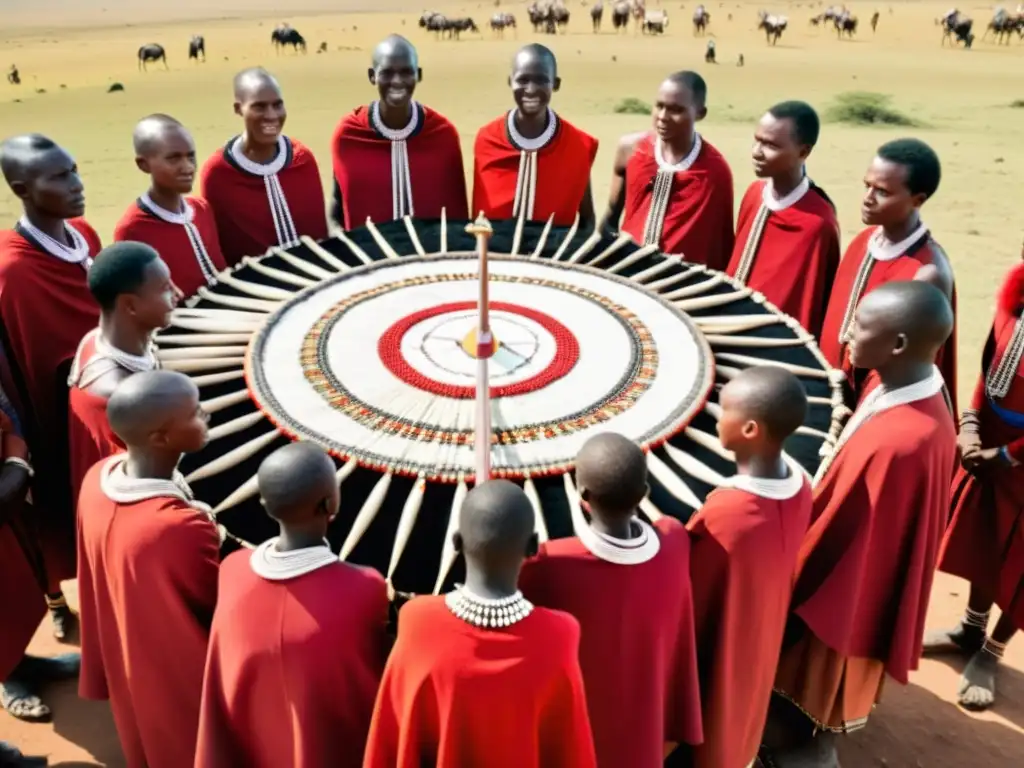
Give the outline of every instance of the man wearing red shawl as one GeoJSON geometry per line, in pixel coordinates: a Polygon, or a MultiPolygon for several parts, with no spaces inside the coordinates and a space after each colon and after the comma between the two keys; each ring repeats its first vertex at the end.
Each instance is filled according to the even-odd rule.
{"type": "Polygon", "coordinates": [[[753,152],[754,170],[759,179],[749,187],[741,202],[737,223],[737,235],[727,273],[763,295],[780,310],[794,318],[817,338],[820,334],[826,306],[840,258],[839,226],[831,199],[806,176],[805,163],[818,139],[820,124],[815,110],[805,102],[789,101],[773,106],[761,119],[755,132],[753,152]]]}
{"type": "Polygon", "coordinates": [[[515,56],[509,82],[517,108],[487,124],[478,132],[474,147],[473,215],[481,213],[492,219],[523,218],[528,221],[553,221],[554,226],[571,226],[578,217],[580,227],[593,226],[595,218],[590,176],[599,141],[571,124],[550,108],[551,95],[561,87],[554,53],[543,45],[531,44],[522,48],[515,56]]]}
{"type": "Polygon", "coordinates": [[[54,636],[64,640],[75,620],[61,591],[60,581],[75,577],[74,507],[71,499],[68,436],[67,374],[81,337],[96,326],[100,312],[87,288],[86,274],[101,246],[97,233],[82,218],[85,206],[84,190],[74,158],[44,135],[32,134],[7,139],[0,148],[0,167],[9,186],[22,203],[25,212],[13,230],[0,233],[0,384],[17,417],[15,425],[27,443],[35,471],[32,491],[39,543],[43,553],[49,603],[54,620],[54,636]]]}
{"type": "Polygon", "coordinates": [[[982,369],[970,408],[962,412],[960,430],[961,463],[952,485],[952,518],[943,541],[939,569],[970,581],[971,588],[965,615],[956,629],[931,632],[924,643],[926,653],[952,652],[970,657],[959,685],[958,702],[967,709],[983,710],[994,704],[996,673],[1006,645],[1018,629],[1024,628],[1024,538],[1021,526],[1024,515],[1024,475],[1020,468],[1024,458],[1024,381],[1020,364],[1024,345],[1024,323],[1021,318],[1024,301],[1024,263],[1013,267],[1000,292],[993,322],[982,356],[982,369]],[[991,634],[986,637],[992,604],[998,605],[1002,613],[991,634]]]}
{"type": "Polygon", "coordinates": [[[328,236],[324,194],[317,162],[311,151],[298,141],[282,134],[287,114],[281,89],[276,79],[261,67],[240,72],[234,79],[235,113],[243,119],[244,131],[208,159],[201,171],[201,195],[210,203],[215,216],[222,253],[229,266],[236,264],[244,257],[261,255],[271,246],[291,247],[304,235],[317,240],[328,236]]]}
{"type": "Polygon", "coordinates": [[[443,116],[413,99],[415,89],[422,76],[417,52],[409,41],[398,35],[391,35],[376,47],[368,74],[371,85],[377,88],[379,98],[367,107],[359,107],[340,121],[332,140],[334,191],[331,219],[342,229],[354,229],[371,219],[377,224],[406,216],[430,219],[440,218],[443,209],[448,219],[468,219],[466,184],[459,136],[454,126],[443,116]]]}
{"type": "Polygon", "coordinates": [[[865,296],[858,307],[849,348],[853,366],[875,370],[881,381],[860,404],[817,473],[811,525],[800,549],[791,621],[775,681],[775,691],[798,707],[800,748],[835,752],[834,735],[864,728],[887,675],[904,686],[920,659],[927,606],[949,503],[949,484],[957,457],[955,427],[947,405],[942,377],[933,360],[952,332],[954,315],[944,292],[926,282],[911,280],[886,283],[865,296]]]}
{"type": "Polygon", "coordinates": [[[734,243],[733,216],[733,181],[731,171],[724,157],[696,131],[695,124],[706,116],[707,85],[700,75],[691,71],[682,71],[669,76],[660,86],[653,113],[654,131],[626,135],[620,141],[615,158],[608,209],[601,226],[607,232],[620,228],[638,243],[657,246],[662,252],[677,255],[686,261],[725,271],[734,243]]]}
{"type": "MultiPolygon", "coordinates": [[[[851,241],[840,263],[826,309],[819,345],[827,361],[847,375],[854,403],[859,402],[878,382],[877,374],[865,370],[857,371],[851,362],[848,343],[851,324],[859,302],[871,291],[887,282],[915,279],[931,282],[948,296],[956,313],[956,293],[952,269],[946,255],[921,219],[920,208],[938,190],[941,174],[940,159],[929,146],[920,140],[907,138],[888,142],[879,148],[865,176],[865,190],[861,211],[862,222],[870,226],[851,241]]],[[[953,332],[938,353],[936,363],[942,372],[953,413],[956,413],[956,324],[953,332]]]]}
{"type": "Polygon", "coordinates": [[[650,525],[638,518],[637,508],[648,492],[646,455],[636,444],[619,434],[607,433],[587,440],[574,462],[579,493],[590,514],[590,524],[580,527],[577,536],[544,543],[537,557],[525,563],[519,582],[525,597],[537,605],[568,612],[581,623],[580,659],[598,763],[603,768],[629,768],[660,765],[666,753],[679,744],[696,745],[703,740],[690,582],[690,540],[683,525],[668,516],[650,525]]]}

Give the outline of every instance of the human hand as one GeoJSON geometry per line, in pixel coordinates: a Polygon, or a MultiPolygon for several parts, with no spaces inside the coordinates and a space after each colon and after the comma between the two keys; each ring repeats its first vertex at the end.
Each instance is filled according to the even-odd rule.
{"type": "Polygon", "coordinates": [[[985,449],[979,449],[968,455],[963,457],[963,463],[968,470],[975,470],[987,468],[995,466],[1006,466],[1006,462],[1000,447],[994,447],[985,449]]]}
{"type": "Polygon", "coordinates": [[[962,429],[959,434],[957,439],[962,463],[967,467],[968,460],[982,449],[980,437],[978,433],[970,430],[962,429]]]}
{"type": "Polygon", "coordinates": [[[28,468],[20,463],[4,463],[0,468],[0,507],[23,500],[27,491],[30,477],[28,468]]]}

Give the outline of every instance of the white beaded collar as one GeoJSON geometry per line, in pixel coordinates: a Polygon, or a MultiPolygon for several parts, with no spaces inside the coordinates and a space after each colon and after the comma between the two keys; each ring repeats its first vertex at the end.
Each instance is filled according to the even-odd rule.
{"type": "Polygon", "coordinates": [[[406,126],[400,129],[392,129],[385,125],[380,114],[380,101],[374,101],[370,106],[370,122],[372,127],[385,138],[391,141],[404,141],[409,139],[419,127],[421,116],[421,108],[417,101],[411,101],[411,117],[406,126]]]}
{"type": "Polygon", "coordinates": [[[121,453],[108,458],[101,471],[100,478],[101,491],[112,501],[124,504],[131,504],[155,498],[166,497],[174,498],[184,502],[207,515],[213,521],[212,509],[207,505],[196,500],[192,491],[182,474],[176,469],[171,479],[143,478],[131,478],[126,473],[128,453],[121,453]]]}
{"type": "Polygon", "coordinates": [[[879,226],[870,237],[868,248],[871,257],[877,261],[889,262],[905,254],[909,248],[922,238],[928,231],[927,226],[921,221],[918,226],[909,236],[897,243],[893,243],[885,237],[883,229],[879,226]]]}
{"type": "Polygon", "coordinates": [[[251,555],[249,560],[252,571],[262,578],[272,581],[282,581],[296,578],[323,567],[338,563],[338,557],[332,553],[326,538],[322,545],[282,552],[276,548],[280,537],[273,537],[256,548],[251,555]]]}
{"type": "Polygon", "coordinates": [[[663,149],[664,145],[660,137],[656,138],[654,148],[654,156],[660,171],[670,172],[673,173],[686,171],[695,163],[702,149],[702,139],[699,133],[694,132],[691,150],[684,158],[677,163],[673,164],[667,162],[664,158],[663,149]]]}
{"type": "Polygon", "coordinates": [[[65,232],[73,245],[70,246],[53,238],[36,227],[26,216],[22,216],[16,225],[30,236],[45,252],[63,261],[74,264],[80,264],[87,270],[92,263],[88,241],[78,230],[66,223],[64,225],[65,232]]]}
{"type": "Polygon", "coordinates": [[[193,221],[195,214],[194,210],[190,203],[183,197],[181,200],[181,210],[177,212],[173,212],[162,207],[155,203],[147,191],[141,195],[139,199],[145,210],[163,221],[174,224],[183,225],[189,224],[193,221]]]}
{"type": "Polygon", "coordinates": [[[510,110],[507,115],[506,123],[509,136],[514,147],[522,151],[535,152],[544,148],[554,137],[558,129],[558,116],[549,106],[547,110],[547,125],[543,132],[536,138],[527,138],[521,135],[515,125],[515,118],[516,110],[510,110]]]}
{"type": "Polygon", "coordinates": [[[623,565],[638,565],[649,561],[657,555],[660,549],[660,540],[656,532],[650,525],[636,517],[631,520],[631,526],[638,526],[641,535],[630,539],[620,539],[598,532],[588,525],[583,527],[577,534],[584,547],[596,557],[607,562],[623,565]]]}
{"type": "Polygon", "coordinates": [[[243,170],[253,175],[264,177],[276,174],[283,170],[289,159],[289,143],[285,135],[280,135],[277,141],[278,149],[277,154],[273,160],[265,164],[258,163],[245,156],[242,150],[242,136],[238,136],[230,143],[228,151],[236,164],[243,170]]]}
{"type": "Polygon", "coordinates": [[[728,478],[725,485],[763,498],[780,501],[788,500],[796,496],[803,487],[806,475],[802,467],[791,457],[784,454],[783,459],[789,470],[789,474],[786,478],[778,479],[761,478],[744,475],[736,475],[728,478]]]}
{"type": "Polygon", "coordinates": [[[810,189],[811,185],[810,179],[805,175],[800,183],[789,193],[781,198],[776,196],[774,189],[773,181],[769,178],[762,190],[762,203],[771,211],[776,212],[780,212],[794,205],[802,199],[810,189]]]}

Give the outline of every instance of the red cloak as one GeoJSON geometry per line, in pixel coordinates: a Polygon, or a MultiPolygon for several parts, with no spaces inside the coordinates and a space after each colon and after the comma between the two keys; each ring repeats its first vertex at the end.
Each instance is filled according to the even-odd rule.
{"type": "Polygon", "coordinates": [[[780,310],[794,318],[816,338],[820,336],[826,307],[841,257],[839,226],[833,206],[813,184],[797,201],[782,210],[769,210],[758,242],[749,244],[753,250],[748,267],[744,262],[744,255],[763,204],[767,182],[759,179],[749,187],[740,205],[736,229],[736,239],[726,274],[734,277],[745,266],[745,284],[762,294],[780,310]]]}
{"type": "MultiPolygon", "coordinates": [[[[209,282],[199,261],[189,235],[184,225],[163,220],[149,210],[140,199],[130,206],[114,228],[114,241],[136,241],[145,243],[157,250],[170,269],[173,282],[188,296],[194,295],[199,287],[206,286],[209,282]]],[[[226,268],[226,262],[222,253],[214,213],[208,201],[188,196],[187,201],[194,212],[193,224],[199,235],[213,271],[218,272],[226,268]]]]}
{"type": "MultiPolygon", "coordinates": [[[[952,484],[952,518],[944,539],[940,556],[940,570],[966,579],[994,598],[1004,615],[1010,616],[1018,629],[1024,629],[1024,528],[1024,465],[1006,467],[989,467],[972,474],[960,465],[952,484]]],[[[982,357],[982,369],[971,405],[978,413],[980,424],[979,432],[983,448],[1004,447],[1017,462],[1024,462],[1024,429],[1004,420],[1006,410],[1018,419],[1024,418],[1024,370],[1019,361],[1006,394],[994,404],[986,394],[986,376],[998,366],[1011,343],[1024,301],[1024,265],[1017,265],[1005,284],[982,357]],[[1004,412],[1003,416],[997,413],[993,405],[1004,412]]]]}
{"type": "Polygon", "coordinates": [[[446,606],[444,597],[415,597],[401,609],[397,642],[387,663],[374,710],[364,768],[481,768],[597,768],[578,657],[580,629],[574,618],[560,612],[537,608],[526,618],[505,629],[479,629],[455,617],[446,606]]]}
{"type": "Polygon", "coordinates": [[[537,605],[564,611],[576,617],[581,627],[580,659],[598,762],[602,768],[629,768],[661,765],[666,742],[696,744],[702,741],[700,702],[693,623],[693,606],[689,583],[690,543],[685,528],[676,520],[667,517],[653,526],[660,544],[657,555],[645,562],[627,565],[610,562],[593,554],[578,537],[546,542],[537,557],[524,565],[519,582],[525,596],[537,605]]]}
{"type": "MultiPolygon", "coordinates": [[[[38,552],[25,524],[31,517],[31,509],[25,502],[19,501],[0,509],[0,605],[3,609],[3,629],[0,633],[0,681],[4,681],[21,660],[46,611],[43,587],[39,571],[38,552]]],[[[28,459],[27,445],[15,432],[10,419],[0,410],[0,461],[12,458],[28,459]]]]}
{"type": "MultiPolygon", "coordinates": [[[[557,128],[551,140],[537,152],[537,176],[532,214],[529,220],[546,222],[553,214],[554,226],[571,226],[575,220],[589,185],[591,169],[598,150],[598,140],[557,115],[557,128]]],[[[480,128],[474,146],[474,182],[471,214],[475,216],[481,212],[490,219],[515,219],[514,208],[522,151],[513,141],[508,131],[508,112],[480,128]]]]}
{"type": "Polygon", "coordinates": [[[173,484],[159,481],[153,496],[132,502],[112,501],[100,483],[107,466],[123,460],[124,454],[99,462],[86,474],[79,501],[82,553],[78,575],[82,644],[82,663],[78,692],[83,699],[109,699],[128,768],[180,768],[192,765],[195,755],[204,666],[212,616],[216,601],[220,538],[210,518],[179,496],[157,495],[173,484]]]}
{"type": "MultiPolygon", "coordinates": [[[[378,224],[395,219],[393,204],[392,142],[372,126],[369,107],[359,107],[340,121],[332,138],[333,172],[341,193],[344,227],[348,230],[364,225],[368,217],[378,224]]],[[[414,102],[418,115],[418,126],[406,141],[414,217],[430,219],[440,218],[443,208],[449,220],[468,219],[466,181],[458,132],[451,122],[434,110],[414,102]]]]}
{"type": "MultiPolygon", "coordinates": [[[[861,232],[849,245],[840,263],[828,302],[819,342],[820,348],[829,364],[845,373],[853,389],[855,402],[859,402],[864,395],[878,383],[877,375],[872,372],[855,372],[850,362],[847,344],[839,339],[843,323],[854,290],[857,276],[863,262],[868,256],[869,240],[876,230],[873,226],[861,232]]],[[[870,291],[887,282],[913,280],[920,268],[940,260],[948,261],[944,251],[927,232],[902,255],[888,261],[874,260],[867,282],[859,297],[854,300],[858,303],[870,291]]],[[[937,356],[936,363],[943,375],[953,411],[957,414],[956,357],[956,323],[954,329],[946,343],[937,356]]],[[[955,316],[957,306],[955,285],[951,301],[955,316]]]]}
{"type": "Polygon", "coordinates": [[[687,525],[693,538],[691,565],[705,733],[705,742],[694,750],[694,765],[700,768],[745,768],[756,757],[765,725],[791,597],[797,557],[811,514],[811,489],[806,479],[789,499],[768,498],[740,488],[723,488],[713,491],[687,525]]]}
{"type": "MultiPolygon", "coordinates": [[[[277,229],[284,225],[276,208],[271,210],[265,177],[243,170],[231,153],[232,138],[225,147],[214,153],[203,166],[200,176],[202,195],[209,203],[214,213],[222,253],[227,265],[234,266],[245,256],[260,256],[271,246],[282,244],[277,229]]],[[[296,234],[308,236],[315,240],[326,238],[328,233],[324,192],[316,159],[308,148],[296,140],[286,137],[284,166],[277,174],[296,234]]]]}
{"type": "Polygon", "coordinates": [[[360,768],[375,698],[385,661],[388,602],[385,582],[377,572],[336,562],[288,580],[272,581],[257,575],[250,564],[252,553],[243,549],[227,557],[222,563],[206,668],[195,768],[279,768],[284,766],[360,768]]]}
{"type": "MultiPolygon", "coordinates": [[[[686,170],[674,174],[659,247],[665,253],[678,255],[688,262],[704,265],[723,272],[728,265],[734,242],[733,218],[734,202],[732,174],[727,162],[718,150],[702,138],[702,146],[693,164],[686,170]]],[[[642,244],[647,219],[653,199],[654,183],[659,167],[655,152],[655,137],[653,133],[640,140],[627,165],[625,183],[626,187],[624,213],[621,229],[642,244]]]]}
{"type": "MultiPolygon", "coordinates": [[[[0,329],[4,358],[0,365],[0,378],[17,416],[17,427],[27,442],[35,472],[32,491],[49,591],[58,592],[61,581],[75,577],[74,507],[71,496],[68,442],[68,370],[81,338],[98,324],[99,310],[87,286],[87,274],[82,265],[66,262],[43,251],[16,231],[0,232],[0,329]]],[[[93,258],[102,247],[97,233],[82,219],[68,221],[88,241],[93,258]]]]}
{"type": "Polygon", "coordinates": [[[907,684],[909,672],[917,668],[921,653],[925,616],[945,520],[949,509],[949,480],[953,475],[956,456],[956,433],[942,390],[935,394],[876,413],[851,435],[816,487],[811,526],[801,547],[792,607],[811,632],[828,647],[845,656],[883,660],[888,674],[901,684],[907,684]]]}

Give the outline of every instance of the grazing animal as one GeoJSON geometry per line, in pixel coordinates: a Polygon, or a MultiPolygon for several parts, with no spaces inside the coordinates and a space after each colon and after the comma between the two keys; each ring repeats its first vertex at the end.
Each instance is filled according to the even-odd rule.
{"type": "Polygon", "coordinates": [[[706,30],[710,20],[710,13],[706,10],[705,6],[702,4],[697,6],[692,17],[695,36],[702,36],[706,34],[706,30]]]}
{"type": "Polygon", "coordinates": [[[140,47],[138,51],[138,68],[143,71],[146,71],[148,62],[155,61],[163,61],[165,69],[169,69],[167,63],[165,50],[162,45],[156,44],[148,44],[140,47]]]}
{"type": "Polygon", "coordinates": [[[549,14],[550,20],[559,28],[565,31],[569,22],[570,16],[569,10],[560,2],[556,2],[550,7],[549,14]]]}
{"type": "Polygon", "coordinates": [[[739,67],[743,67],[745,62],[744,57],[745,56],[741,53],[738,58],[737,65],[739,67]]]}
{"type": "Polygon", "coordinates": [[[870,21],[872,32],[875,33],[877,28],[878,23],[880,18],[880,13],[877,11],[875,11],[872,16],[870,21]]]}
{"type": "Polygon", "coordinates": [[[542,6],[534,1],[527,9],[528,16],[535,32],[540,32],[548,19],[549,15],[549,8],[546,3],[542,6]]]}
{"type": "Polygon", "coordinates": [[[953,45],[961,42],[967,50],[971,48],[976,35],[972,32],[973,20],[954,9],[939,20],[943,29],[943,34],[939,45],[945,45],[947,40],[953,45]]]}
{"type": "Polygon", "coordinates": [[[660,10],[655,10],[651,11],[646,11],[641,31],[645,34],[663,34],[668,25],[668,19],[667,12],[660,10]]]}
{"type": "Polygon", "coordinates": [[[612,9],[612,21],[613,27],[616,31],[621,30],[625,31],[628,27],[631,11],[630,3],[625,0],[621,0],[620,2],[616,2],[612,9]]]}
{"type": "Polygon", "coordinates": [[[438,17],[443,15],[436,12],[430,11],[425,11],[421,16],[419,20],[419,26],[422,28],[429,28],[431,19],[438,17]]]}
{"type": "Polygon", "coordinates": [[[716,63],[716,48],[714,40],[709,40],[707,44],[704,58],[705,62],[713,64],[716,63]]]}
{"type": "Polygon", "coordinates": [[[642,28],[642,27],[646,12],[645,0],[630,0],[631,6],[631,13],[635,21],[637,31],[642,28]]]}
{"type": "Polygon", "coordinates": [[[10,84],[15,85],[20,85],[21,81],[19,71],[16,65],[12,64],[9,71],[7,75],[7,79],[10,84]]]}
{"type": "Polygon", "coordinates": [[[490,22],[490,26],[493,32],[499,37],[503,37],[506,28],[517,29],[515,16],[510,13],[504,13],[500,12],[493,15],[490,22]]]}
{"type": "Polygon", "coordinates": [[[457,19],[445,19],[443,29],[447,34],[449,38],[453,37],[457,40],[460,39],[460,33],[465,32],[479,32],[479,29],[472,18],[465,17],[457,19]]]}
{"type": "Polygon", "coordinates": [[[590,13],[594,33],[599,33],[603,20],[604,8],[602,0],[598,0],[592,7],[590,13]]]}
{"type": "Polygon", "coordinates": [[[858,21],[857,17],[846,13],[844,13],[834,19],[834,24],[838,37],[841,39],[844,33],[852,39],[856,31],[858,25],[858,21]]]}
{"type": "Polygon", "coordinates": [[[190,39],[188,56],[190,60],[195,60],[198,62],[201,56],[204,64],[206,60],[205,43],[204,37],[201,35],[195,35],[190,39]]]}
{"type": "Polygon", "coordinates": [[[307,53],[307,44],[305,39],[296,29],[289,26],[282,26],[275,29],[272,33],[272,40],[278,55],[285,46],[290,45],[293,47],[293,51],[297,53],[300,47],[303,53],[307,53]]]}
{"type": "Polygon", "coordinates": [[[764,11],[760,11],[758,29],[764,29],[766,36],[766,41],[773,46],[776,44],[789,23],[785,16],[780,16],[769,14],[764,11]]]}
{"type": "Polygon", "coordinates": [[[328,44],[326,41],[322,41],[320,45],[317,50],[317,54],[326,53],[328,49],[328,44]]]}
{"type": "Polygon", "coordinates": [[[1007,13],[1004,9],[1000,8],[995,14],[987,27],[982,39],[986,39],[990,33],[994,34],[997,44],[1001,43],[1009,44],[1013,32],[1017,32],[1020,36],[1024,37],[1024,16],[1014,16],[1007,13]]]}

